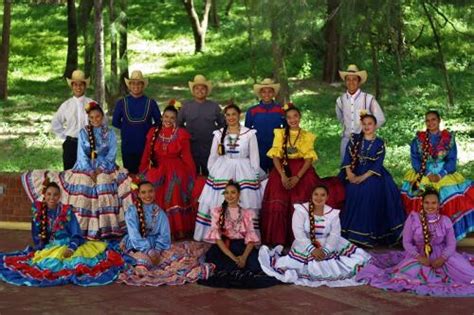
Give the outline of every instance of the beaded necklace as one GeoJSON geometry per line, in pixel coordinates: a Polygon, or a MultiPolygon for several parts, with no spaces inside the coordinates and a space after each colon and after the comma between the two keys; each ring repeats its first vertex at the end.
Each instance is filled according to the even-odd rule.
{"type": "Polygon", "coordinates": [[[296,144],[300,136],[301,131],[301,127],[300,129],[299,127],[297,135],[293,143],[291,143],[291,131],[290,134],[288,137],[289,148],[288,146],[286,149],[288,153],[289,154],[294,154],[298,152],[298,148],[297,150],[296,144]]]}
{"type": "Polygon", "coordinates": [[[241,226],[243,219],[242,211],[240,206],[238,206],[238,211],[239,215],[238,215],[237,219],[232,219],[231,215],[230,214],[230,207],[227,207],[225,210],[225,221],[230,225],[230,229],[233,231],[240,231],[241,226]]]}
{"type": "Polygon", "coordinates": [[[165,131],[161,130],[161,131],[159,134],[159,141],[162,145],[162,147],[163,151],[168,152],[168,145],[176,138],[177,134],[177,132],[179,128],[174,127],[169,137],[164,136],[163,133],[165,131]]]}

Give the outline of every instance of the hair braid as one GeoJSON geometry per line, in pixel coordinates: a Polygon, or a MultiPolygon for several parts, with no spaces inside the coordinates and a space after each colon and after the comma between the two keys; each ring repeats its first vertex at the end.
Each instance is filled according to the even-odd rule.
{"type": "Polygon", "coordinates": [[[154,167],[156,166],[155,157],[154,147],[155,147],[156,140],[161,130],[162,126],[162,124],[158,125],[160,126],[155,127],[152,138],[150,152],[150,158],[149,163],[150,167],[154,167]]]}
{"type": "Polygon", "coordinates": [[[426,170],[426,166],[430,153],[430,149],[429,132],[425,130],[425,138],[422,144],[422,159],[420,169],[417,174],[415,180],[412,185],[412,190],[416,191],[419,190],[420,184],[424,174],[426,170]]]}
{"type": "Polygon", "coordinates": [[[224,200],[221,206],[221,211],[219,217],[219,227],[221,232],[223,232],[225,229],[225,214],[227,210],[228,206],[228,202],[224,200]]]}
{"type": "Polygon", "coordinates": [[[221,137],[220,142],[218,145],[217,152],[219,156],[225,155],[226,151],[225,150],[225,138],[227,133],[228,127],[227,123],[223,128],[222,134],[221,137]]]}
{"type": "Polygon", "coordinates": [[[349,153],[351,157],[351,161],[350,168],[353,171],[357,165],[359,161],[359,152],[362,141],[360,140],[364,137],[362,132],[358,138],[355,133],[351,135],[351,140],[350,140],[353,145],[350,148],[349,153]]]}
{"type": "Polygon", "coordinates": [[[432,251],[432,247],[430,243],[431,237],[427,221],[426,214],[425,210],[424,209],[422,205],[420,212],[420,219],[422,227],[424,243],[424,253],[428,259],[432,251]]]}
{"type": "Polygon", "coordinates": [[[146,224],[143,206],[143,201],[138,197],[137,196],[135,203],[137,210],[138,217],[139,221],[139,228],[141,236],[144,237],[146,236],[146,224]]]}
{"type": "Polygon", "coordinates": [[[288,143],[290,140],[290,128],[287,124],[285,127],[283,141],[283,152],[284,156],[282,160],[283,171],[287,177],[291,177],[291,170],[289,166],[288,159],[289,161],[288,152],[288,143]]]}
{"type": "Polygon", "coordinates": [[[91,126],[90,124],[86,126],[86,129],[87,131],[90,144],[90,157],[93,161],[95,159],[97,155],[96,148],[96,143],[93,131],[93,126],[91,126]]]}

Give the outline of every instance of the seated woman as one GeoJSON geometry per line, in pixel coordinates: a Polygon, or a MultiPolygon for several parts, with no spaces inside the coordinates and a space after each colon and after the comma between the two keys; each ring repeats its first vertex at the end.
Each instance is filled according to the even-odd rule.
{"type": "Polygon", "coordinates": [[[404,252],[391,252],[384,254],[375,254],[371,262],[358,273],[356,279],[360,281],[365,282],[374,287],[398,292],[405,291],[421,295],[442,296],[474,296],[474,255],[456,253],[456,241],[451,220],[446,216],[439,214],[439,194],[434,190],[428,188],[423,195],[421,212],[411,212],[406,221],[403,232],[403,242],[404,252]]]}
{"type": "Polygon", "coordinates": [[[211,216],[211,227],[205,238],[206,242],[214,243],[206,254],[206,262],[215,265],[214,273],[209,279],[199,281],[200,284],[216,287],[255,288],[259,288],[271,286],[279,282],[274,279],[267,276],[262,272],[258,259],[258,253],[254,246],[260,244],[260,239],[254,228],[253,221],[256,215],[253,211],[243,208],[239,205],[241,188],[239,184],[229,180],[225,187],[224,194],[225,199],[221,206],[213,209],[211,216]]]}
{"type": "Polygon", "coordinates": [[[29,248],[23,251],[0,254],[0,279],[11,284],[29,286],[44,287],[68,284],[74,284],[82,286],[90,286],[105,285],[111,283],[116,279],[123,264],[123,260],[119,253],[109,250],[106,243],[98,241],[85,241],[83,237],[78,223],[71,207],[60,203],[60,189],[57,183],[45,181],[43,200],[33,203],[32,233],[35,249],[29,248]]]}
{"type": "Polygon", "coordinates": [[[164,210],[168,218],[170,225],[172,238],[176,240],[192,236],[193,234],[195,219],[195,214],[192,210],[192,193],[196,171],[190,148],[190,134],[183,128],[176,127],[176,121],[178,112],[176,108],[170,105],[165,108],[162,115],[162,126],[151,128],[148,133],[145,148],[139,169],[146,179],[154,185],[157,205],[164,210]]]}
{"type": "Polygon", "coordinates": [[[124,273],[119,276],[119,282],[137,286],[157,286],[167,284],[183,284],[187,282],[194,282],[201,278],[206,278],[212,269],[212,266],[198,263],[198,258],[204,254],[208,247],[197,244],[183,243],[171,246],[171,239],[169,222],[166,214],[155,202],[155,193],[153,184],[144,180],[137,185],[138,194],[134,205],[129,206],[126,212],[125,217],[128,233],[123,239],[120,246],[126,255],[127,267],[124,273]]]}
{"type": "Polygon", "coordinates": [[[28,196],[33,202],[41,196],[42,182],[47,178],[60,184],[62,192],[62,203],[71,205],[79,222],[83,235],[91,240],[124,235],[124,210],[132,201],[130,193],[130,180],[125,169],[118,169],[115,163],[117,151],[117,143],[115,133],[104,124],[104,113],[99,104],[92,102],[85,107],[89,120],[89,125],[80,131],[78,141],[78,157],[73,169],[58,173],[41,171],[30,171],[23,174],[22,179],[23,185],[28,196]]]}
{"type": "Polygon", "coordinates": [[[239,184],[242,190],[241,207],[255,212],[255,224],[258,231],[258,214],[261,207],[262,194],[260,182],[260,174],[264,174],[260,167],[259,153],[255,130],[241,126],[239,120],[241,111],[239,107],[233,104],[225,106],[224,112],[226,123],[225,128],[214,131],[214,137],[208,162],[209,176],[199,199],[199,206],[194,235],[194,239],[198,241],[202,241],[209,231],[211,222],[211,210],[222,204],[224,197],[222,193],[227,182],[231,179],[239,184]]]}
{"type": "Polygon", "coordinates": [[[316,173],[312,163],[318,159],[314,148],[315,136],[309,132],[300,128],[301,113],[296,107],[290,106],[286,111],[287,128],[274,130],[275,135],[272,148],[268,151],[267,155],[272,158],[275,166],[270,173],[262,204],[261,218],[262,240],[265,245],[281,245],[290,246],[294,238],[291,228],[291,219],[294,211],[293,204],[306,202],[310,198],[313,187],[319,184],[324,184],[333,192],[327,202],[331,206],[337,208],[343,204],[344,196],[344,187],[337,177],[321,179],[316,173]]]}
{"type": "Polygon", "coordinates": [[[261,247],[259,253],[259,261],[264,272],[268,275],[276,278],[285,283],[314,287],[325,285],[331,287],[337,287],[361,285],[355,281],[355,273],[369,261],[370,255],[341,237],[340,232],[339,210],[334,209],[326,204],[329,194],[328,189],[322,185],[314,187],[310,201],[302,204],[296,204],[292,220],[292,227],[295,238],[288,255],[280,256],[284,247],[280,245],[271,250],[266,246],[261,247]]]}
{"type": "Polygon", "coordinates": [[[398,242],[402,231],[405,214],[399,191],[390,174],[383,165],[385,154],[384,140],[376,136],[376,126],[377,122],[375,116],[362,113],[361,118],[362,132],[358,134],[352,134],[350,141],[346,148],[340,178],[344,180],[346,189],[346,196],[345,205],[341,215],[342,236],[355,243],[370,247],[377,245],[392,245],[398,242]]]}
{"type": "Polygon", "coordinates": [[[401,189],[406,212],[417,211],[421,208],[421,200],[420,193],[426,185],[434,187],[440,194],[441,214],[448,216],[453,222],[456,239],[460,240],[470,232],[474,231],[474,181],[466,180],[460,173],[456,172],[457,150],[454,134],[445,129],[441,131],[440,126],[441,119],[438,111],[428,111],[425,116],[427,130],[419,132],[411,144],[411,161],[413,169],[406,174],[401,189]]]}

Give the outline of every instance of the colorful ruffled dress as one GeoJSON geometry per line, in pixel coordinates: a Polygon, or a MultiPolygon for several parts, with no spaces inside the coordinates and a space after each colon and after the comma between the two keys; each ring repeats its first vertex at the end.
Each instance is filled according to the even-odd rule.
{"type": "Polygon", "coordinates": [[[124,262],[119,253],[109,249],[105,242],[95,241],[85,241],[81,234],[81,230],[71,207],[59,204],[56,208],[47,210],[47,216],[46,235],[48,240],[45,244],[39,237],[40,227],[40,210],[42,206],[40,202],[33,204],[32,236],[35,245],[34,249],[29,247],[25,250],[9,253],[0,253],[0,279],[11,284],[40,287],[44,287],[68,284],[74,284],[82,286],[92,286],[105,285],[113,282],[117,277],[124,262]],[[68,248],[75,251],[70,258],[64,258],[63,254],[68,248]]]}
{"type": "Polygon", "coordinates": [[[121,245],[124,249],[127,265],[125,271],[120,274],[118,282],[129,285],[142,286],[179,285],[194,282],[202,278],[206,278],[212,270],[212,266],[208,264],[203,264],[199,259],[209,247],[202,244],[183,242],[171,245],[170,227],[167,216],[163,210],[156,204],[145,204],[143,208],[146,228],[146,236],[141,236],[139,218],[136,206],[132,205],[128,208],[125,216],[128,234],[124,238],[121,245]],[[159,260],[158,264],[152,264],[152,258],[159,260]]]}
{"type": "Polygon", "coordinates": [[[421,192],[426,185],[434,187],[440,194],[440,213],[449,217],[453,222],[456,239],[460,240],[465,237],[468,233],[474,231],[474,182],[469,179],[465,179],[460,173],[456,172],[457,150],[454,134],[445,129],[437,134],[432,134],[426,131],[419,132],[411,144],[411,161],[413,170],[408,171],[402,184],[402,197],[407,213],[421,210],[421,197],[418,190],[412,188],[423,163],[425,163],[425,171],[420,182],[420,186],[421,192]],[[439,175],[441,179],[438,183],[431,182],[427,176],[431,174],[439,175]],[[426,150],[426,161],[423,161],[423,154],[426,150]]]}
{"type": "MultiPolygon", "coordinates": [[[[300,179],[296,186],[289,190],[285,189],[281,181],[281,176],[275,168],[271,170],[262,203],[261,218],[262,242],[268,245],[290,245],[294,239],[291,227],[291,222],[294,209],[293,205],[297,203],[304,203],[309,201],[312,192],[316,185],[323,184],[329,188],[329,198],[327,203],[334,208],[342,207],[344,200],[344,188],[342,182],[336,177],[320,178],[312,165],[300,179]]],[[[300,131],[294,130],[290,130],[290,140],[287,147],[288,153],[288,165],[291,171],[292,176],[295,176],[304,164],[306,159],[312,159],[313,162],[318,159],[314,147],[316,137],[312,134],[304,130],[300,129],[300,131]]],[[[277,157],[281,159],[285,156],[283,146],[285,129],[274,129],[274,135],[275,135],[272,148],[268,151],[267,156],[271,158],[277,157]]]]}
{"type": "Polygon", "coordinates": [[[431,237],[432,252],[429,259],[431,262],[440,257],[446,258],[445,263],[438,269],[420,264],[417,259],[420,255],[424,255],[424,242],[423,231],[420,217],[418,213],[412,212],[406,220],[403,232],[403,242],[404,252],[398,252],[394,251],[383,254],[374,254],[371,262],[358,273],[356,279],[377,288],[399,292],[406,291],[420,295],[443,296],[467,296],[474,297],[474,256],[469,254],[456,252],[456,241],[451,220],[446,216],[437,214],[427,215],[428,227],[431,237]]]}
{"type": "Polygon", "coordinates": [[[341,230],[339,218],[339,210],[324,205],[324,214],[320,216],[314,215],[315,223],[314,231],[317,240],[326,254],[326,258],[320,262],[314,259],[312,252],[315,248],[310,238],[309,204],[296,204],[292,220],[292,226],[295,239],[288,255],[282,256],[283,245],[278,246],[271,250],[266,246],[261,247],[259,253],[259,261],[264,272],[268,275],[276,278],[283,282],[312,287],[318,287],[324,285],[331,287],[340,287],[362,285],[355,281],[356,272],[366,264],[371,257],[368,253],[352,244],[340,235],[341,230]]]}
{"type": "Polygon", "coordinates": [[[385,154],[385,143],[379,136],[372,140],[365,140],[362,134],[353,134],[347,147],[341,170],[340,177],[345,182],[346,194],[345,205],[341,215],[342,236],[354,243],[370,247],[377,245],[392,245],[398,242],[401,236],[406,215],[405,214],[399,191],[392,177],[383,165],[385,154]],[[352,171],[357,176],[363,175],[368,171],[374,174],[361,183],[357,184],[350,183],[346,177],[346,168],[351,166],[352,161],[351,152],[357,146],[358,161],[352,171]]]}
{"type": "Polygon", "coordinates": [[[90,239],[99,239],[116,236],[122,236],[125,230],[124,211],[132,202],[130,187],[131,180],[124,168],[118,169],[115,163],[117,151],[117,143],[115,133],[106,126],[92,128],[96,146],[96,158],[91,160],[91,150],[90,141],[86,127],[80,131],[78,142],[78,157],[73,169],[61,172],[47,172],[43,170],[28,171],[22,175],[22,183],[27,194],[32,202],[42,201],[42,192],[45,176],[59,185],[61,189],[61,203],[73,206],[73,210],[77,218],[84,236],[90,239]],[[95,182],[91,176],[95,171],[100,171],[95,182]]]}
{"type": "Polygon", "coordinates": [[[211,215],[211,227],[205,237],[205,241],[213,244],[205,256],[205,261],[216,267],[209,279],[199,281],[200,284],[215,287],[240,288],[260,288],[272,286],[279,283],[277,280],[267,276],[262,270],[258,261],[258,250],[254,247],[247,258],[245,267],[239,268],[234,261],[227,256],[219,247],[216,243],[217,240],[222,240],[227,248],[236,256],[242,255],[246,248],[247,244],[252,243],[256,245],[260,244],[260,237],[254,228],[255,212],[251,210],[238,207],[228,207],[224,216],[225,221],[223,230],[220,226],[221,207],[217,207],[212,210],[211,215]]]}
{"type": "Polygon", "coordinates": [[[231,179],[239,184],[241,188],[240,197],[240,206],[246,209],[250,209],[255,212],[255,227],[258,231],[258,215],[261,205],[263,192],[261,188],[260,177],[264,173],[260,168],[258,145],[255,130],[245,127],[241,127],[239,135],[233,134],[227,134],[224,139],[225,155],[218,155],[218,146],[221,141],[223,129],[214,131],[214,137],[208,162],[209,176],[203,189],[199,199],[199,205],[194,234],[194,239],[198,241],[202,241],[209,231],[211,224],[211,210],[221,205],[224,200],[223,192],[227,183],[231,179]]]}
{"type": "Polygon", "coordinates": [[[150,158],[152,151],[151,144],[156,128],[152,128],[148,133],[145,149],[142,158],[140,166],[140,172],[146,180],[150,181],[154,186],[156,195],[156,202],[159,207],[163,209],[168,217],[171,230],[171,234],[174,240],[190,237],[193,235],[196,214],[193,211],[192,204],[193,206],[192,194],[195,177],[195,167],[191,153],[190,144],[190,134],[183,128],[163,127],[156,137],[153,150],[154,164],[150,164],[150,158]]]}

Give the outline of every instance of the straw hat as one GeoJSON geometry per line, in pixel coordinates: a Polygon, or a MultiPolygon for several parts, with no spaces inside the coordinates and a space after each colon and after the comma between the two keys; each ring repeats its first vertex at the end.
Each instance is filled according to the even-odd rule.
{"type": "Polygon", "coordinates": [[[193,81],[188,81],[188,84],[192,94],[193,94],[193,89],[195,85],[203,85],[207,87],[207,94],[208,96],[211,92],[212,88],[212,82],[207,80],[206,77],[200,74],[199,74],[195,76],[193,81]]]}
{"type": "Polygon", "coordinates": [[[145,79],[141,71],[139,70],[134,70],[131,74],[129,79],[125,78],[124,79],[127,87],[130,89],[130,82],[132,81],[136,81],[141,82],[144,84],[144,88],[146,88],[148,85],[148,79],[145,79]]]}
{"type": "Polygon", "coordinates": [[[279,83],[275,83],[272,79],[268,78],[266,78],[259,84],[255,84],[253,87],[254,93],[258,96],[260,96],[260,90],[263,88],[268,87],[272,88],[275,92],[275,95],[277,95],[280,89],[280,85],[279,83]]]}
{"type": "Polygon", "coordinates": [[[367,78],[367,71],[363,70],[359,71],[359,70],[357,66],[358,65],[352,64],[348,66],[347,71],[339,71],[339,74],[342,80],[345,81],[345,77],[348,75],[354,75],[359,76],[361,80],[360,83],[361,85],[366,82],[367,78]]]}
{"type": "Polygon", "coordinates": [[[84,72],[80,70],[74,70],[71,76],[71,78],[66,78],[67,82],[67,83],[71,88],[73,82],[81,82],[85,83],[86,88],[89,86],[90,82],[90,78],[87,78],[86,80],[84,72]]]}

